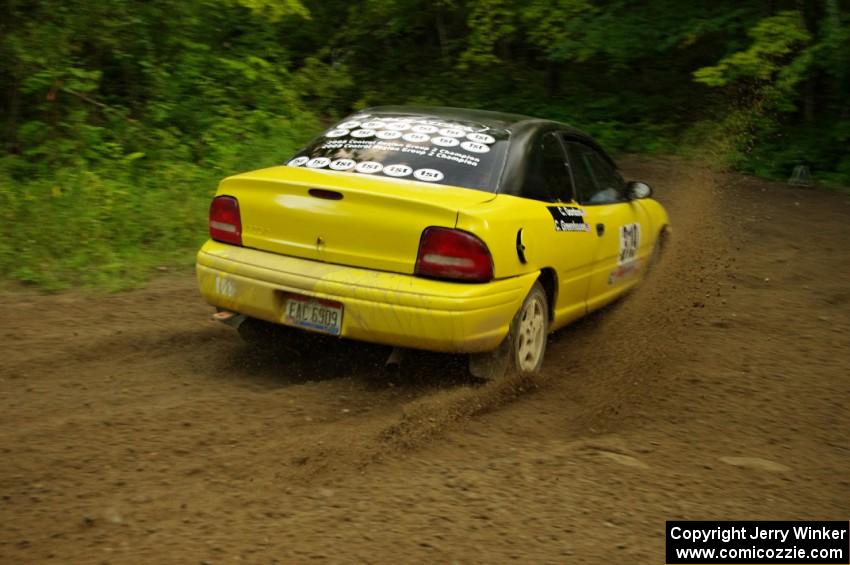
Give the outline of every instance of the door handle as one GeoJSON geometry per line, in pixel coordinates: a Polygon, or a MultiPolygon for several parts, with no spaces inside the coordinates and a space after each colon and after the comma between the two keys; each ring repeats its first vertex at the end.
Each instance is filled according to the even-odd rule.
{"type": "Polygon", "coordinates": [[[605,225],[602,223],[597,223],[596,225],[596,229],[597,235],[601,237],[604,234],[605,230],[605,225]]]}

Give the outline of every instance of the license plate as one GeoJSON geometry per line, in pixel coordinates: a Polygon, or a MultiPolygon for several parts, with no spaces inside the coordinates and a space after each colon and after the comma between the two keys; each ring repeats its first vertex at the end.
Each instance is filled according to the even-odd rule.
{"type": "Polygon", "coordinates": [[[340,335],[343,305],[338,302],[297,295],[287,295],[285,302],[284,317],[283,321],[285,324],[334,335],[340,335]]]}

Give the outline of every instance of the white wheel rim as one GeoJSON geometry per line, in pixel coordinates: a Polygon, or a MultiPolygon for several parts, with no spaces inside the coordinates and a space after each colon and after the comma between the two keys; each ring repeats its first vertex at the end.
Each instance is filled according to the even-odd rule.
{"type": "Polygon", "coordinates": [[[538,298],[534,298],[525,305],[520,317],[517,340],[517,357],[519,368],[524,371],[531,371],[536,369],[543,352],[546,337],[545,332],[545,318],[546,314],[542,301],[538,298]]]}

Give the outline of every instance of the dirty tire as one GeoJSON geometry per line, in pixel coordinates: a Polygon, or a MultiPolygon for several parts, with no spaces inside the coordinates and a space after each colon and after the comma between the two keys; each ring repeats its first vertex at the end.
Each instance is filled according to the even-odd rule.
{"type": "Polygon", "coordinates": [[[498,348],[490,352],[470,355],[469,364],[470,373],[475,377],[484,380],[495,380],[512,373],[527,374],[538,372],[542,364],[545,352],[549,325],[549,312],[548,299],[541,283],[537,280],[512,321],[509,334],[498,348]]]}
{"type": "Polygon", "coordinates": [[[545,352],[549,325],[549,312],[548,299],[541,283],[537,280],[525,299],[511,326],[511,354],[514,370],[520,374],[526,374],[538,372],[542,364],[545,352]]]}

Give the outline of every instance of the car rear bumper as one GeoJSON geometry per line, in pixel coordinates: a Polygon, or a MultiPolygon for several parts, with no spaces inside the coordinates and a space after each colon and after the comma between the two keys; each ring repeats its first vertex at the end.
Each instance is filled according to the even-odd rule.
{"type": "Polygon", "coordinates": [[[468,284],[429,280],[413,276],[330,264],[208,241],[198,253],[196,269],[200,292],[211,305],[275,323],[283,321],[286,292],[341,302],[344,306],[340,336],[395,346],[449,352],[479,352],[494,349],[506,336],[512,319],[537,277],[535,273],[479,284],[468,284]]]}

